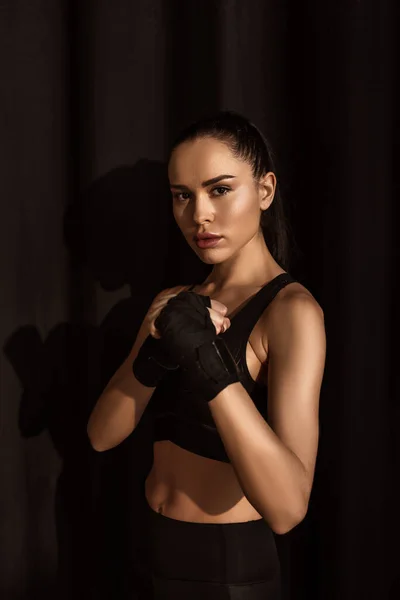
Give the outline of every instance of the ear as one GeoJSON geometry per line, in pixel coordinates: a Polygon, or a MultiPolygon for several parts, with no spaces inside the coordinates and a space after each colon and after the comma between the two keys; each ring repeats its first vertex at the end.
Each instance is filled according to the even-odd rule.
{"type": "Polygon", "coordinates": [[[276,184],[277,182],[275,174],[273,172],[269,172],[260,179],[259,184],[259,192],[260,210],[266,210],[270,206],[273,200],[276,188],[276,184]]]}

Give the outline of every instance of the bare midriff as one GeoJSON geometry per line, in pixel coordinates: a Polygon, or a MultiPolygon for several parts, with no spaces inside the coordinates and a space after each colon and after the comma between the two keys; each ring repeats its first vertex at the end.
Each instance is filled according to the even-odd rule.
{"type": "Polygon", "coordinates": [[[231,464],[222,462],[196,455],[166,440],[154,443],[154,463],[145,483],[145,493],[147,502],[153,510],[171,518],[183,521],[196,522],[218,523],[241,522],[260,519],[261,515],[257,512],[244,495],[231,464]]]}

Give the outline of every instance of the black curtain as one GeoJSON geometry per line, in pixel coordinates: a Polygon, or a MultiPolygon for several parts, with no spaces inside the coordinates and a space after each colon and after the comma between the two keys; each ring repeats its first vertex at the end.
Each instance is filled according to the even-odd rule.
{"type": "Polygon", "coordinates": [[[321,396],[321,435],[314,485],[307,518],[286,536],[276,536],[283,569],[285,599],[389,600],[400,597],[398,537],[398,466],[399,380],[395,354],[400,334],[395,285],[400,261],[396,235],[399,222],[397,164],[399,157],[399,24],[395,0],[333,2],[254,0],[239,1],[85,0],[0,0],[0,66],[1,272],[0,595],[3,600],[147,598],[147,579],[143,565],[142,486],[152,460],[151,423],[144,417],[134,434],[115,449],[98,455],[89,447],[85,422],[103,386],[128,352],[152,297],[164,287],[197,281],[209,272],[187,247],[174,222],[166,184],[165,162],[169,143],[182,126],[203,113],[223,108],[241,111],[259,125],[271,141],[278,160],[278,174],[300,252],[289,271],[310,290],[324,309],[327,335],[327,361],[321,396]]]}

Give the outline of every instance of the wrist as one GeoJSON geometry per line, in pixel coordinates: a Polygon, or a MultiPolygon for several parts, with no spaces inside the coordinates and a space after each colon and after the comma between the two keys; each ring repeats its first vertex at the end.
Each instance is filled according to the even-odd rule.
{"type": "Polygon", "coordinates": [[[181,364],[186,388],[192,392],[200,393],[203,399],[208,402],[215,398],[224,388],[233,383],[240,382],[239,372],[235,361],[226,344],[222,338],[216,338],[203,344],[192,354],[190,359],[184,360],[181,364]]]}
{"type": "Polygon", "coordinates": [[[178,369],[179,365],[170,358],[161,341],[149,335],[145,340],[140,349],[132,365],[132,370],[134,375],[139,382],[148,387],[156,387],[162,379],[167,373],[178,369]]]}

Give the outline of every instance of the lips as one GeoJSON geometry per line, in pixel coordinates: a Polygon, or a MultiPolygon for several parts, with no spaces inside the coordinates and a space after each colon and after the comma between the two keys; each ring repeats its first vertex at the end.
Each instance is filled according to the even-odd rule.
{"type": "Polygon", "coordinates": [[[221,235],[210,233],[200,233],[195,236],[195,241],[209,239],[218,239],[222,237],[221,235]]]}
{"type": "Polygon", "coordinates": [[[208,248],[213,248],[215,247],[221,242],[222,238],[221,236],[217,236],[215,237],[209,237],[205,239],[197,239],[195,243],[198,247],[203,249],[208,248]]]}

